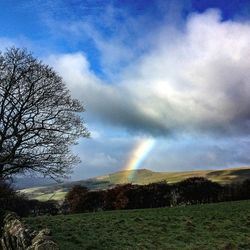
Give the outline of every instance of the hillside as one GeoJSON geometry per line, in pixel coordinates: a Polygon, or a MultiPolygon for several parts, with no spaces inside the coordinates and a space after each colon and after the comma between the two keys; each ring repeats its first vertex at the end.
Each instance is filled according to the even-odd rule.
{"type": "Polygon", "coordinates": [[[25,177],[13,178],[13,186],[17,189],[24,189],[29,188],[46,186],[55,184],[57,183],[53,180],[48,178],[33,176],[28,176],[30,177],[25,177]]]}
{"type": "Polygon", "coordinates": [[[35,187],[26,189],[22,189],[21,192],[26,194],[29,198],[33,198],[41,200],[50,200],[48,199],[62,200],[66,193],[72,186],[77,185],[83,185],[93,190],[96,189],[105,189],[113,186],[119,184],[131,183],[134,184],[147,184],[155,182],[163,181],[167,181],[169,183],[174,183],[193,176],[205,177],[213,181],[218,182],[222,184],[234,182],[239,182],[249,178],[250,180],[250,167],[246,167],[244,168],[235,168],[220,170],[206,170],[196,171],[174,172],[154,172],[146,169],[142,169],[133,171],[122,171],[103,176],[101,176],[94,178],[80,181],[68,182],[61,184],[51,185],[43,187],[35,187]],[[134,176],[131,182],[128,177],[132,175],[134,176]]]}
{"type": "Polygon", "coordinates": [[[170,249],[168,250],[181,249],[185,250],[192,249],[201,249],[206,250],[217,249],[221,250],[232,249],[250,249],[250,200],[246,201],[229,202],[213,204],[206,204],[182,207],[116,211],[54,216],[31,217],[26,219],[27,223],[37,230],[43,228],[50,228],[53,234],[53,238],[57,241],[61,250],[107,249],[170,249]]]}

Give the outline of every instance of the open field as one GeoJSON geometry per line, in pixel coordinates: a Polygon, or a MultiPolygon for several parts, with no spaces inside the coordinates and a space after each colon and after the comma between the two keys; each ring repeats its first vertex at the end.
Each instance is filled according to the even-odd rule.
{"type": "Polygon", "coordinates": [[[64,191],[61,189],[56,189],[54,190],[53,188],[48,190],[48,188],[40,187],[36,187],[38,188],[33,188],[23,189],[21,192],[21,193],[26,195],[28,198],[32,199],[36,199],[42,201],[54,200],[58,201],[63,200],[67,192],[68,191],[64,191]]]}
{"type": "Polygon", "coordinates": [[[26,219],[27,223],[37,230],[46,227],[51,228],[54,239],[58,242],[62,250],[107,249],[150,249],[193,250],[197,249],[210,250],[216,249],[227,250],[231,250],[250,249],[250,200],[246,201],[228,202],[222,203],[198,205],[182,207],[152,209],[117,211],[90,213],[69,215],[49,216],[30,218],[26,219]]]}
{"type": "Polygon", "coordinates": [[[58,200],[62,200],[69,189],[73,186],[77,184],[83,185],[91,189],[104,189],[119,184],[124,184],[130,182],[134,184],[147,184],[162,181],[166,181],[169,183],[174,183],[185,179],[194,176],[205,177],[213,181],[218,182],[222,184],[240,181],[242,181],[246,179],[250,179],[250,167],[246,168],[241,168],[218,170],[189,171],[183,172],[155,172],[148,170],[144,169],[136,170],[133,175],[134,177],[132,181],[128,181],[128,176],[130,176],[132,171],[123,171],[115,173],[86,180],[64,183],[63,184],[51,185],[43,187],[29,188],[21,190],[21,192],[26,194],[30,198],[41,200],[45,201],[51,199],[58,200]]]}

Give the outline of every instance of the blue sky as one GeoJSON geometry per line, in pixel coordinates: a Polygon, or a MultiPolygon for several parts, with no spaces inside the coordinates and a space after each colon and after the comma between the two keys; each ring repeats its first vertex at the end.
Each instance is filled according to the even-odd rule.
{"type": "Polygon", "coordinates": [[[137,144],[149,137],[155,140],[155,146],[149,153],[140,167],[158,171],[174,171],[200,169],[210,169],[250,165],[249,151],[250,141],[250,64],[248,59],[250,55],[250,2],[245,0],[219,1],[166,1],[128,1],[32,0],[21,1],[13,0],[6,1],[2,0],[0,4],[0,50],[10,46],[25,47],[37,57],[49,64],[61,75],[74,96],[82,101],[87,111],[83,115],[87,125],[92,134],[91,139],[82,139],[74,149],[83,161],[74,171],[71,178],[78,179],[105,174],[123,169],[137,144]]]}

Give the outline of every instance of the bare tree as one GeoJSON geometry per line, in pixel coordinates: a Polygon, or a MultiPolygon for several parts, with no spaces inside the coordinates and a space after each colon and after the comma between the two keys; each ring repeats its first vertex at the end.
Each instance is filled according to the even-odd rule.
{"type": "Polygon", "coordinates": [[[61,177],[70,172],[72,166],[78,162],[78,157],[74,156],[70,149],[70,145],[75,144],[77,138],[90,136],[79,113],[85,111],[80,102],[71,98],[69,91],[66,87],[61,78],[53,69],[39,61],[26,51],[21,49],[12,48],[7,50],[4,54],[0,53],[0,179],[12,176],[16,174],[30,172],[36,172],[56,178],[61,177]]]}

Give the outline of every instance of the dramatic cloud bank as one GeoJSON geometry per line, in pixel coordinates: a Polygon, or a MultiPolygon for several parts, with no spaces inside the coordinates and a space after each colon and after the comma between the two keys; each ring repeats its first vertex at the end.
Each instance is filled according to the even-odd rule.
{"type": "Polygon", "coordinates": [[[160,171],[170,171],[220,168],[250,165],[249,149],[250,141],[250,2],[234,0],[230,1],[169,0],[137,1],[73,1],[51,0],[28,0],[18,1],[13,5],[10,1],[0,1],[2,13],[0,17],[0,51],[13,46],[25,48],[45,63],[51,65],[62,77],[74,96],[83,102],[86,111],[82,115],[91,134],[91,139],[81,141],[72,149],[83,159],[80,167],[75,169],[72,178],[78,179],[110,173],[124,169],[135,148],[148,137],[153,138],[155,144],[139,167],[160,171]]]}
{"type": "MultiPolygon", "coordinates": [[[[124,69],[119,71],[119,77],[110,78],[109,81],[100,79],[90,68],[87,57],[83,52],[50,56],[49,61],[63,77],[75,96],[82,100],[93,119],[99,119],[109,124],[126,129],[134,133],[138,132],[163,136],[181,133],[200,133],[232,136],[247,135],[250,131],[250,23],[234,21],[222,21],[219,12],[215,10],[210,10],[202,14],[194,14],[189,17],[183,30],[179,31],[166,25],[156,34],[152,48],[136,60],[132,60],[124,69]]],[[[109,57],[109,64],[112,64],[112,54],[114,51],[115,63],[119,52],[113,50],[110,44],[109,57]]],[[[106,50],[105,46],[99,50],[106,50]]]]}

